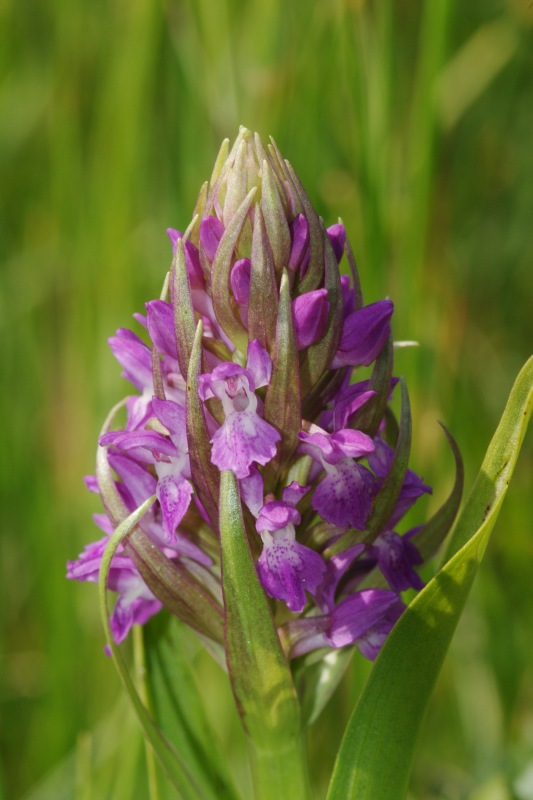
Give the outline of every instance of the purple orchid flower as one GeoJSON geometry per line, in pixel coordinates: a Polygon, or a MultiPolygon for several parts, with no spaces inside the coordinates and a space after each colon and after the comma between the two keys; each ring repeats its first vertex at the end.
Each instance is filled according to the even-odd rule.
{"type": "Polygon", "coordinates": [[[300,450],[314,458],[322,467],[326,474],[315,489],[312,500],[312,507],[324,520],[342,528],[354,527],[362,530],[370,513],[374,481],[372,473],[353,459],[369,455],[374,449],[373,440],[368,436],[358,431],[344,428],[331,435],[314,425],[312,433],[300,432],[300,450]]]}
{"type": "Polygon", "coordinates": [[[248,309],[250,296],[251,274],[251,261],[248,257],[237,261],[232,270],[230,278],[232,290],[238,307],[241,319],[246,328],[248,327],[248,309]]]}
{"type": "Polygon", "coordinates": [[[327,228],[328,237],[333,249],[337,261],[339,264],[344,253],[346,239],[346,231],[344,225],[340,223],[337,223],[327,228]]]}
{"type": "Polygon", "coordinates": [[[303,214],[298,214],[290,224],[291,244],[290,253],[288,261],[288,269],[294,273],[298,270],[304,276],[310,259],[309,246],[310,237],[309,230],[309,223],[303,214]]]}
{"type": "MultiPolygon", "coordinates": [[[[400,536],[396,524],[430,487],[409,468],[394,491],[397,501],[389,519],[379,522],[380,489],[390,472],[395,452],[383,439],[391,413],[373,398],[389,398],[397,378],[373,366],[390,339],[393,304],[388,298],[364,306],[357,272],[343,223],[325,228],[292,168],[277,151],[243,128],[225,163],[219,163],[209,187],[201,193],[186,238],[174,227],[167,230],[175,257],[161,296],[146,303],[146,316],[134,315],[142,327],[142,336],[121,327],[110,340],[111,349],[135,391],[125,400],[127,419],[121,430],[106,430],[100,439],[98,478],[87,478],[88,490],[99,494],[99,483],[108,509],[109,483],[125,514],[133,512],[151,496],[156,498],[136,526],[155,561],[142,561],[142,576],[121,547],[111,565],[109,588],[119,594],[111,622],[116,642],[122,641],[133,624],[142,624],[165,605],[197,631],[210,630],[204,617],[198,625],[196,606],[222,612],[223,577],[219,557],[220,472],[232,470],[238,481],[243,523],[259,582],[270,599],[274,622],[288,644],[291,656],[355,645],[366,658],[373,659],[404,608],[400,592],[424,586],[417,571],[423,559],[415,546],[417,527],[400,536]],[[346,252],[353,279],[337,269],[346,252]]],[[[90,545],[67,569],[70,579],[96,581],[106,538],[90,545]]],[[[108,537],[114,529],[107,514],[98,514],[95,521],[108,537]]]]}
{"type": "Polygon", "coordinates": [[[368,660],[375,660],[389,632],[406,607],[396,593],[388,590],[374,589],[366,589],[346,597],[328,615],[298,620],[288,626],[294,642],[291,651],[291,656],[295,657],[323,647],[341,648],[354,644],[368,660]]]}
{"type": "Polygon", "coordinates": [[[275,599],[283,600],[291,611],[298,613],[302,611],[306,604],[306,591],[314,595],[323,578],[326,568],[323,560],[318,553],[296,541],[294,525],[299,523],[301,518],[299,512],[286,502],[270,501],[261,508],[256,527],[263,541],[263,549],[256,566],[262,584],[268,594],[275,599]]]}
{"type": "Polygon", "coordinates": [[[412,588],[419,590],[424,587],[424,583],[413,567],[422,564],[422,557],[414,544],[409,541],[410,537],[408,533],[401,536],[393,531],[384,531],[373,543],[368,552],[368,556],[376,561],[382,573],[393,590],[400,592],[412,588]]]}
{"type": "Polygon", "coordinates": [[[221,238],[224,232],[224,225],[216,216],[208,216],[201,222],[199,235],[200,245],[209,262],[213,262],[221,238]]]}
{"type": "Polygon", "coordinates": [[[277,430],[260,416],[255,390],[270,383],[272,364],[268,354],[255,339],[249,344],[247,368],[228,362],[220,364],[210,373],[199,375],[199,391],[201,399],[205,401],[211,397],[217,397],[222,403],[225,419],[212,438],[212,461],[220,470],[232,469],[239,479],[247,477],[253,463],[265,465],[275,456],[277,443],[282,438],[277,430]]]}
{"type": "Polygon", "coordinates": [[[176,544],[176,530],[188,508],[194,491],[190,479],[190,469],[185,428],[185,411],[181,406],[171,401],[164,401],[154,398],[153,403],[154,410],[161,423],[169,429],[169,438],[157,432],[144,430],[140,431],[111,432],[102,436],[99,443],[103,446],[112,446],[142,462],[153,464],[158,478],[156,491],[163,515],[163,528],[167,544],[176,544]]]}
{"type": "Polygon", "coordinates": [[[377,358],[390,336],[390,321],[393,311],[393,303],[387,299],[372,304],[351,313],[345,318],[339,347],[331,364],[332,368],[347,366],[368,366],[377,358]]]}
{"type": "Polygon", "coordinates": [[[330,307],[327,290],[322,288],[298,296],[293,302],[292,308],[296,338],[298,350],[306,349],[316,342],[322,335],[325,329],[330,307]]]}
{"type": "MultiPolygon", "coordinates": [[[[132,561],[123,551],[123,547],[119,546],[117,553],[112,559],[108,580],[108,588],[119,594],[110,621],[111,628],[115,642],[118,644],[125,639],[133,624],[143,625],[148,619],[161,610],[162,604],[154,595],[146,585],[132,561]]],[[[77,561],[67,561],[67,578],[80,581],[97,582],[102,558],[109,538],[105,537],[86,546],[77,561]]]]}

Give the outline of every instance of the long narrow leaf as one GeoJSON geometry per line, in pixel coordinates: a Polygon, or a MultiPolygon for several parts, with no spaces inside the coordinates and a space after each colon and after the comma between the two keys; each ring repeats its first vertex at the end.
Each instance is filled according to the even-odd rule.
{"type": "Polygon", "coordinates": [[[266,396],[264,416],[267,421],[274,425],[282,432],[283,438],[278,448],[278,458],[281,463],[297,446],[301,419],[301,398],[298,353],[293,319],[288,276],[285,269],[281,280],[279,310],[276,333],[276,343],[272,376],[266,396]]]}
{"type": "Polygon", "coordinates": [[[419,529],[412,539],[424,561],[428,560],[438,550],[451,528],[460,506],[464,483],[464,468],[462,458],[457,444],[446,427],[441,425],[450,444],[455,461],[456,475],[453,487],[448,498],[429,520],[419,529]]]}
{"type": "Polygon", "coordinates": [[[100,610],[108,644],[115,666],[126,691],[129,696],[146,738],[152,746],[167,777],[185,800],[200,800],[203,796],[195,784],[186,766],[172,746],[160,731],[142,702],[120,651],[114,641],[111,629],[107,599],[107,582],[112,560],[118,547],[150,507],[154,500],[153,495],[119,525],[109,540],[102,558],[99,579],[100,610]]]}
{"type": "Polygon", "coordinates": [[[500,423],[489,447],[476,482],[455,528],[449,551],[449,560],[411,604],[389,636],[370,676],[369,680],[348,724],[337,759],[327,800],[402,800],[405,796],[418,733],[433,688],[508,487],[532,410],[533,400],[533,358],[526,363],[514,385],[500,423]]]}
{"type": "MultiPolygon", "coordinates": [[[[175,563],[169,560],[140,527],[131,525],[124,543],[125,550],[132,559],[147,585],[171,612],[201,633],[221,643],[223,636],[223,625],[222,610],[215,600],[187,569],[181,561],[175,563]]],[[[110,520],[116,525],[123,522],[128,516],[128,511],[117,489],[108,459],[107,448],[98,445],[96,471],[100,493],[110,520]]],[[[117,411],[122,404],[118,404],[110,413],[103,426],[102,433],[107,432],[117,411]]]]}
{"type": "Polygon", "coordinates": [[[223,587],[226,616],[226,654],[234,695],[249,740],[256,796],[262,800],[278,800],[283,797],[292,797],[304,800],[308,796],[305,764],[300,725],[299,707],[288,663],[282,649],[266,597],[258,579],[244,528],[238,484],[234,472],[224,471],[221,476],[220,509],[220,535],[223,587]]]}
{"type": "Polygon", "coordinates": [[[190,284],[186,264],[186,259],[183,239],[179,239],[176,244],[176,250],[171,276],[173,291],[174,315],[174,322],[177,346],[177,355],[181,373],[186,381],[196,327],[194,311],[191,296],[190,284]]]}
{"type": "Polygon", "coordinates": [[[202,360],[202,337],[203,327],[200,319],[197,326],[188,372],[186,412],[187,416],[187,435],[192,476],[199,497],[215,528],[218,521],[218,508],[219,478],[218,471],[212,463],[210,458],[211,452],[210,438],[204,411],[198,392],[198,377],[200,373],[202,360]]]}
{"type": "Polygon", "coordinates": [[[257,206],[255,210],[252,250],[248,331],[250,340],[257,339],[265,350],[273,350],[276,336],[276,324],[278,315],[277,286],[274,259],[261,207],[257,206]]]}
{"type": "Polygon", "coordinates": [[[160,728],[177,749],[198,785],[209,800],[234,800],[237,796],[231,786],[225,761],[219,749],[211,727],[188,654],[187,630],[183,624],[168,614],[157,614],[144,628],[146,672],[146,680],[154,713],[160,728]]]}
{"type": "MultiPolygon", "coordinates": [[[[354,653],[355,647],[345,647],[331,652],[317,660],[311,660],[309,664],[305,663],[306,656],[302,656],[302,666],[295,668],[295,681],[301,705],[302,719],[305,725],[312,725],[319,716],[341,681],[349,665],[354,653]]],[[[307,655],[314,658],[314,652],[307,655]]]]}

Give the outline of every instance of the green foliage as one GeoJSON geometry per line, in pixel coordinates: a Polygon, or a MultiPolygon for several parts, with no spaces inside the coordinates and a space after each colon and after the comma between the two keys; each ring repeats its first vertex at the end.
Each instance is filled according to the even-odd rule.
{"type": "Polygon", "coordinates": [[[237,796],[231,785],[227,764],[220,743],[213,739],[213,731],[188,653],[187,629],[173,617],[164,614],[155,616],[146,628],[144,640],[146,680],[149,698],[148,704],[164,734],[174,745],[183,758],[205,798],[215,800],[234,800],[237,796]]]}
{"type": "Polygon", "coordinates": [[[445,564],[412,602],[386,641],[346,730],[336,764],[327,800],[403,800],[406,794],[416,741],[427,704],[483,555],[509,485],[533,407],[533,357],[518,376],[502,418],[488,450],[472,492],[454,529],[445,564]],[[383,758],[384,747],[388,758],[383,758]]]}
{"type": "Polygon", "coordinates": [[[300,711],[289,665],[280,643],[267,598],[259,582],[245,532],[237,480],[233,472],[225,471],[221,475],[220,502],[220,539],[223,593],[226,612],[225,639],[226,658],[235,700],[249,739],[250,755],[256,800],[275,800],[284,794],[305,800],[308,796],[307,771],[301,731],[300,711]]]}
{"type": "Polygon", "coordinates": [[[133,530],[139,521],[153,503],[156,496],[152,496],[122,522],[118,526],[108,542],[102,559],[98,582],[101,614],[108,646],[124,688],[130,699],[147,742],[154,750],[167,778],[183,800],[202,800],[203,795],[192,773],[191,768],[183,753],[176,750],[175,743],[168,740],[161,731],[143,702],[129,672],[119,647],[115,644],[111,630],[107,597],[107,586],[110,566],[118,547],[133,530]]]}
{"type": "MultiPolygon", "coordinates": [[[[105,340],[158,292],[172,257],[163,230],[170,225],[184,230],[221,138],[235,135],[240,123],[275,136],[328,225],[340,214],[347,226],[362,277],[366,303],[389,294],[396,304],[394,338],[419,340],[419,350],[396,350],[396,374],[406,374],[413,409],[413,465],[437,489],[427,516],[441,505],[454,478],[446,447],[435,421],[443,418],[464,453],[467,486],[478,468],[515,374],[531,352],[533,277],[529,243],[533,202],[531,11],[526,0],[336,2],[204,0],[173,3],[73,0],[68,7],[56,0],[41,5],[7,0],[0,4],[0,159],[2,178],[0,237],[1,414],[2,418],[0,575],[2,590],[2,789],[6,797],[146,800],[147,781],[136,724],[120,699],[121,688],[105,655],[94,587],[63,581],[65,558],[74,558],[94,532],[89,515],[98,509],[79,477],[94,470],[94,444],[108,409],[126,389],[105,340]]],[[[526,443],[512,488],[431,702],[413,773],[413,793],[424,800],[468,797],[500,785],[502,798],[520,794],[512,788],[531,762],[530,701],[533,672],[530,505],[532,450],[526,443]]],[[[355,657],[347,677],[310,731],[312,782],[323,795],[348,712],[364,681],[366,666],[355,657]]],[[[220,667],[198,652],[194,665],[245,797],[249,791],[236,718],[220,667]]]]}

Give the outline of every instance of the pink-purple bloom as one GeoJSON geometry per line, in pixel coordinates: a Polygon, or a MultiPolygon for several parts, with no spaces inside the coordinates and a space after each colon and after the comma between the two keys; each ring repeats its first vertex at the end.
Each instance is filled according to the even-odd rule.
{"type": "Polygon", "coordinates": [[[390,321],[393,311],[393,303],[388,300],[383,300],[364,307],[349,314],[344,318],[341,338],[339,346],[331,365],[332,367],[353,366],[368,366],[376,360],[390,336],[390,321]]]}
{"type": "Polygon", "coordinates": [[[273,598],[284,601],[290,610],[297,613],[301,612],[306,604],[306,592],[314,595],[322,581],[327,567],[319,554],[297,541],[294,526],[301,521],[301,514],[287,502],[274,500],[266,503],[260,510],[256,528],[262,539],[263,549],[257,563],[257,570],[261,581],[268,594],[273,598]]]}
{"type": "Polygon", "coordinates": [[[305,349],[317,341],[323,334],[327,321],[330,305],[328,299],[328,292],[324,287],[298,296],[293,302],[292,309],[298,351],[305,349]]]}
{"type": "Polygon", "coordinates": [[[214,434],[211,440],[213,446],[211,461],[221,470],[232,469],[239,479],[248,477],[252,464],[266,465],[275,456],[277,442],[282,438],[277,430],[261,417],[255,390],[267,385],[270,379],[272,365],[269,355],[259,344],[257,340],[253,340],[248,346],[248,360],[246,369],[232,362],[224,362],[215,367],[212,372],[199,375],[199,395],[203,401],[215,397],[221,401],[225,417],[224,421],[214,434]]]}
{"type": "Polygon", "coordinates": [[[354,527],[362,530],[370,513],[374,479],[372,473],[355,459],[369,455],[374,449],[373,441],[364,433],[348,428],[329,434],[315,426],[316,431],[310,433],[302,432],[298,435],[301,441],[300,450],[311,456],[322,466],[325,474],[318,484],[313,494],[312,507],[324,520],[342,528],[354,527]]]}
{"type": "MultiPolygon", "coordinates": [[[[113,557],[108,580],[108,587],[119,595],[110,620],[111,628],[115,640],[117,644],[125,639],[133,624],[144,624],[152,616],[160,611],[163,604],[157,599],[144,582],[134,564],[129,557],[121,551],[113,557]]],[[[77,561],[71,561],[67,563],[67,577],[73,579],[81,581],[97,582],[101,561],[107,542],[107,537],[87,545],[77,561]]]]}
{"type": "Polygon", "coordinates": [[[145,550],[122,544],[112,560],[107,586],[118,595],[111,623],[116,642],[122,641],[133,624],[142,624],[166,606],[194,628],[204,633],[206,625],[195,622],[195,603],[179,595],[186,583],[223,614],[217,509],[219,473],[230,469],[238,480],[242,514],[258,580],[270,599],[275,620],[291,658],[314,650],[356,646],[364,656],[373,660],[404,607],[401,592],[424,585],[417,571],[423,560],[416,546],[418,527],[401,534],[402,517],[429,488],[413,471],[404,469],[392,489],[390,475],[395,476],[396,434],[385,406],[395,382],[389,371],[374,368],[385,353],[392,360],[391,335],[393,304],[388,298],[364,305],[345,227],[340,222],[325,229],[294,173],[273,145],[265,147],[243,128],[232,150],[197,203],[196,216],[185,235],[169,227],[172,262],[164,293],[146,304],[146,317],[137,314],[141,335],[122,328],[108,342],[133,390],[125,403],[126,421],[114,421],[101,434],[98,477],[86,480],[91,491],[101,493],[106,513],[95,518],[107,536],[87,546],[77,560],[68,563],[68,578],[96,582],[107,539],[121,520],[152,496],[154,502],[138,523],[145,550]],[[265,179],[265,161],[272,176],[269,191],[252,193],[265,179]],[[352,271],[353,281],[339,270],[352,271]]]}

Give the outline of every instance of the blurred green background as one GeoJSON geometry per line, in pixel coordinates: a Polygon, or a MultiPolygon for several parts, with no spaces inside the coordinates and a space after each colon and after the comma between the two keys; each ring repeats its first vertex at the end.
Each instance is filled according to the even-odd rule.
{"type": "MultiPolygon", "coordinates": [[[[96,533],[89,515],[98,508],[83,486],[82,475],[92,472],[96,439],[105,413],[127,390],[105,340],[158,292],[171,255],[165,227],[186,228],[200,184],[208,177],[222,137],[235,137],[239,123],[274,138],[296,169],[328,225],[343,217],[355,251],[368,303],[389,294],[396,303],[394,338],[418,340],[421,347],[399,352],[396,371],[408,377],[414,412],[413,466],[435,487],[434,497],[418,512],[423,518],[445,497],[453,479],[452,459],[436,421],[446,421],[463,450],[470,488],[515,376],[533,348],[533,4],[527,0],[323,0],[174,0],[47,0],[0,0],[0,251],[1,401],[2,406],[0,584],[2,704],[0,797],[33,800],[147,797],[140,738],[103,647],[95,587],[64,581],[65,566],[96,533]]],[[[483,566],[430,707],[413,774],[413,799],[531,800],[533,794],[533,530],[531,508],[533,451],[530,433],[483,566]]],[[[367,665],[360,659],[309,736],[316,785],[322,785],[367,665]]],[[[221,671],[191,649],[206,699],[238,772],[243,772],[242,738],[221,671]]]]}

